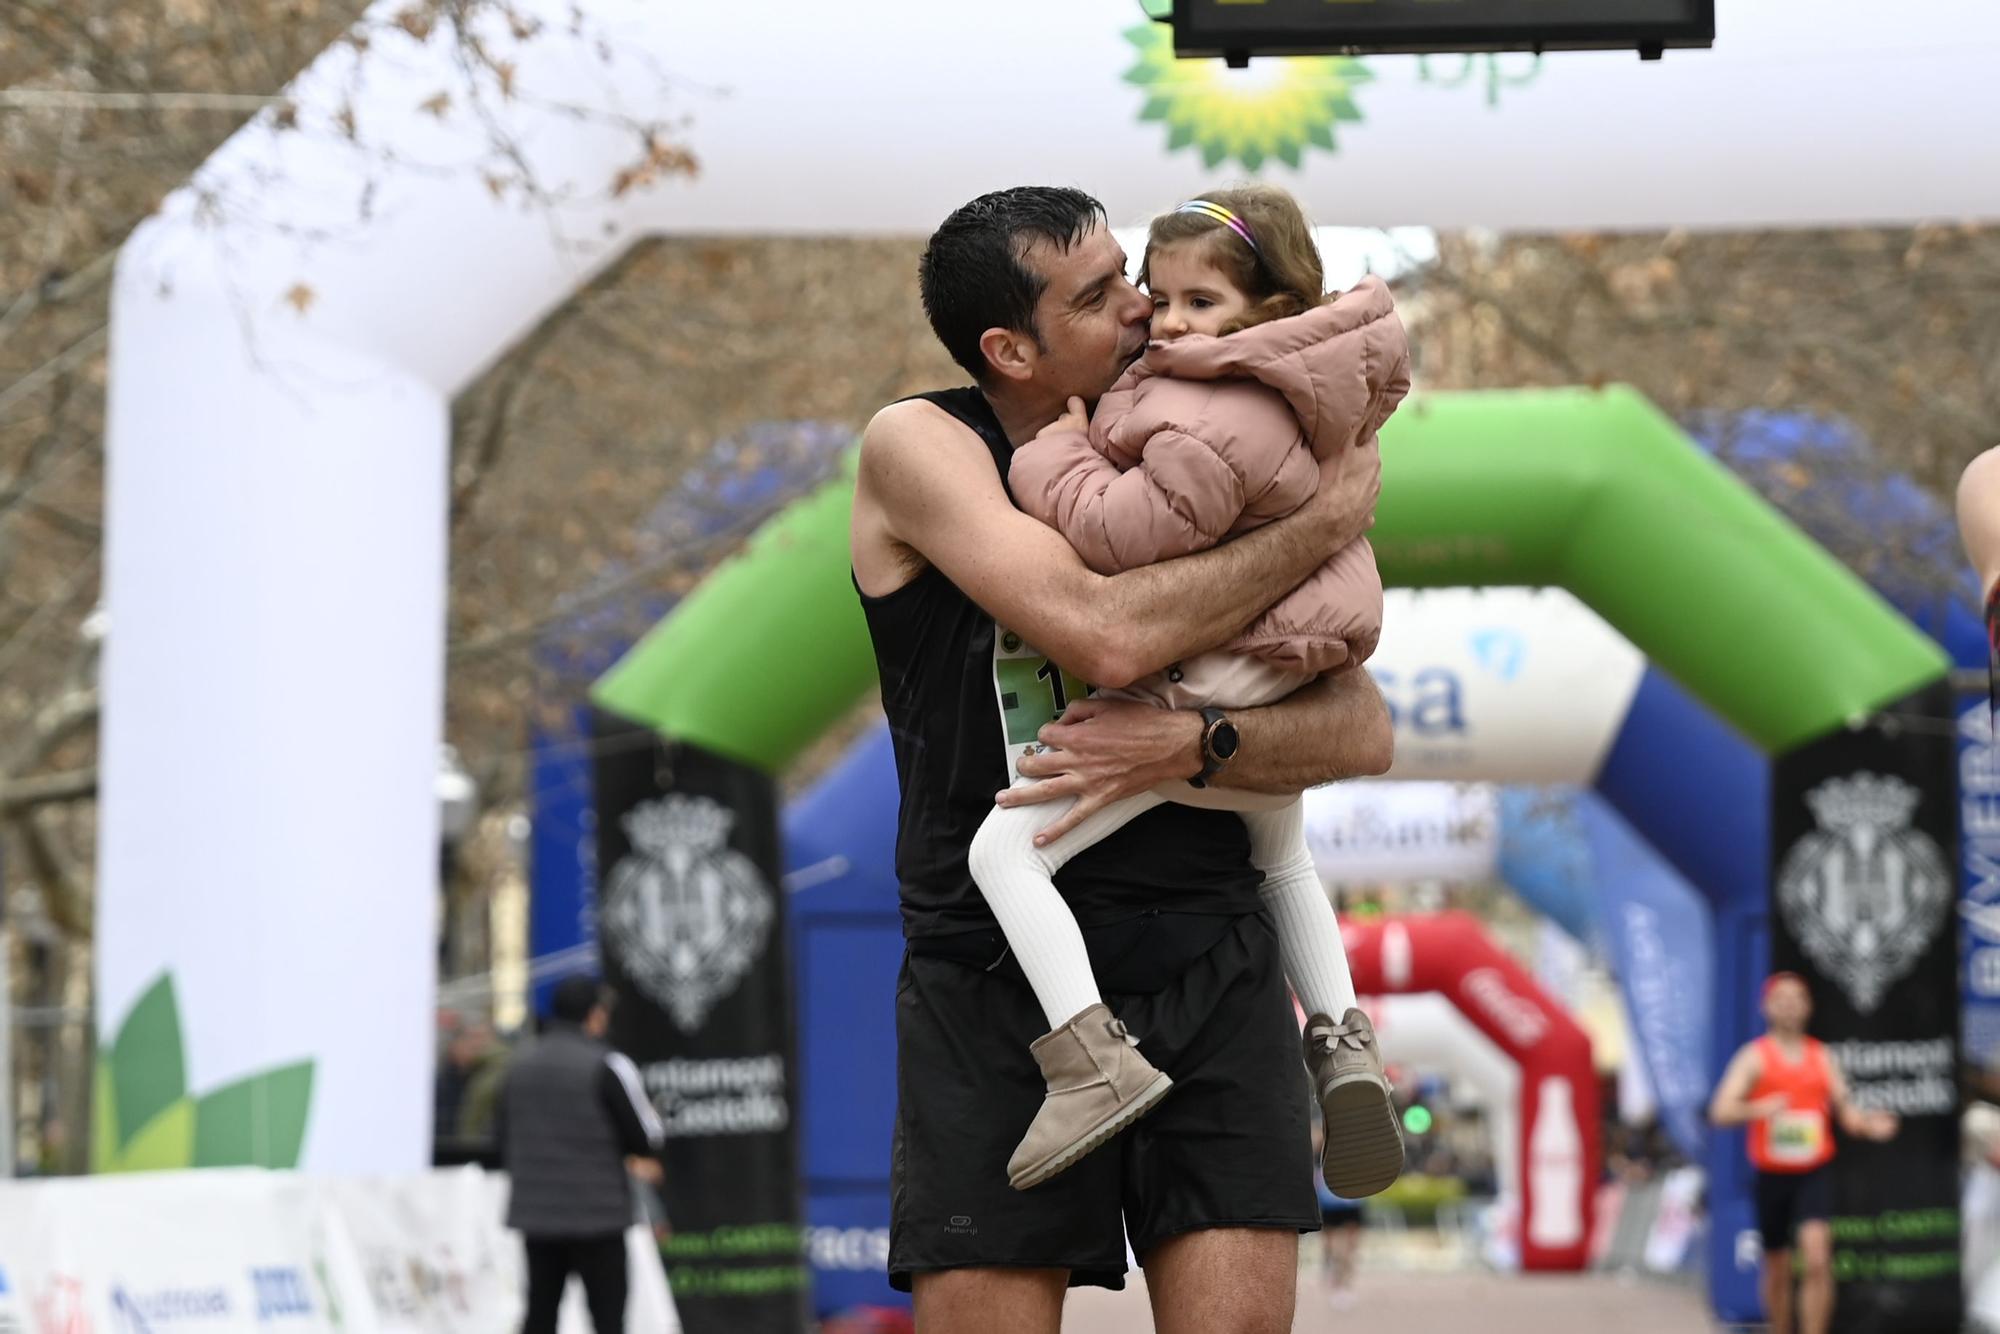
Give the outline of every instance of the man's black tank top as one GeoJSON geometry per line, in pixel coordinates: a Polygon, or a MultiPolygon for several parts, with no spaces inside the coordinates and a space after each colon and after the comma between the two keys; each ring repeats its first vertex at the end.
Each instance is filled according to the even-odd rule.
{"type": "MultiPolygon", "coordinates": [[[[1033,739],[1034,729],[1083,688],[1004,630],[996,653],[996,623],[937,569],[927,565],[921,574],[885,597],[861,597],[876,655],[902,794],[896,858],[906,936],[919,937],[995,928],[996,924],[966,866],[969,843],[1010,777],[1009,743],[1033,739]]],[[[1148,812],[1071,861],[1055,881],[1083,926],[1103,925],[1154,912],[1235,914],[1258,911],[1261,874],[1251,866],[1243,819],[1234,813],[1167,805],[1148,812]]],[[[981,392],[967,388],[919,395],[969,427],[985,442],[1004,485],[1013,448],[981,392]]]]}

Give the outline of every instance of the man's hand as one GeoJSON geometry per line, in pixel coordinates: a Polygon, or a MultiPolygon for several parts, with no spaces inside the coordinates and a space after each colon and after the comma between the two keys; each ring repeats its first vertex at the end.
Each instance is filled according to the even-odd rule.
{"type": "Polygon", "coordinates": [[[1899,1119],[1894,1113],[1877,1109],[1855,1109],[1849,1131],[1858,1137],[1876,1142],[1886,1142],[1894,1138],[1899,1129],[1899,1119]]]}
{"type": "Polygon", "coordinates": [[[1088,417],[1083,399],[1073,396],[1068,399],[1065,412],[1038,432],[1035,439],[1066,433],[1088,434],[1088,417]]]}
{"type": "Polygon", "coordinates": [[[659,1160],[649,1157],[631,1156],[626,1159],[627,1169],[631,1176],[649,1186],[657,1188],[663,1183],[663,1170],[659,1160]]]}
{"type": "Polygon", "coordinates": [[[1339,550],[1372,528],[1381,488],[1379,449],[1343,450],[1321,464],[1320,487],[1307,507],[1333,534],[1330,550],[1339,550]]]}
{"type": "Polygon", "coordinates": [[[1036,846],[1046,846],[1110,803],[1149,790],[1165,782],[1193,777],[1200,772],[1201,715],[1122,700],[1085,699],[1069,705],[1061,719],[1042,727],[1037,737],[1045,749],[1024,754],[1016,767],[1023,777],[1039,780],[998,793],[995,804],[1012,807],[1075,797],[1071,808],[1035,838],[1036,846]]]}
{"type": "Polygon", "coordinates": [[[1790,1109],[1790,1100],[1788,1095],[1781,1093],[1775,1093],[1747,1102],[1746,1107],[1751,1120],[1767,1120],[1790,1109]]]}

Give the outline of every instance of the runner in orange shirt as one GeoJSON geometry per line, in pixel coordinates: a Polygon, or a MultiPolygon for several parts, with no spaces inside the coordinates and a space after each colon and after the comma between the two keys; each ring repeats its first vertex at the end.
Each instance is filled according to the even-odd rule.
{"type": "Polygon", "coordinates": [[[1899,1123],[1893,1114],[1859,1108],[1851,1102],[1845,1080],[1822,1043],[1806,1035],[1812,1001],[1805,981],[1795,973],[1779,972],[1766,979],[1762,994],[1768,1033],[1742,1047],[1731,1060],[1710,1105],[1710,1120],[1719,1127],[1748,1125],[1748,1152],[1755,1171],[1755,1202],[1763,1252],[1763,1294],[1771,1334],[1793,1334],[1792,1264],[1794,1243],[1801,1254],[1802,1270],[1797,1306],[1799,1334],[1828,1334],[1834,1303],[1831,1239],[1833,1120],[1850,1136],[1880,1141],[1894,1137],[1899,1123]]]}

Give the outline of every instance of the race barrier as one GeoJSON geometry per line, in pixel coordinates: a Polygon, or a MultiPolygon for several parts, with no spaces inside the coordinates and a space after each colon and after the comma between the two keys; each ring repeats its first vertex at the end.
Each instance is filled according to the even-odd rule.
{"type": "MultiPolygon", "coordinates": [[[[507,1189],[506,1177],[467,1168],[396,1177],[328,1178],[242,1168],[19,1182],[0,1193],[0,1332],[154,1334],[221,1334],[266,1327],[316,1334],[481,1334],[518,1327],[524,1307],[524,1258],[519,1236],[502,1228],[507,1189]]],[[[635,1225],[627,1234],[629,1261],[628,1329],[677,1334],[681,1327],[651,1231],[635,1225]]],[[[561,1334],[586,1334],[590,1327],[579,1286],[573,1281],[562,1312],[561,1334]]]]}

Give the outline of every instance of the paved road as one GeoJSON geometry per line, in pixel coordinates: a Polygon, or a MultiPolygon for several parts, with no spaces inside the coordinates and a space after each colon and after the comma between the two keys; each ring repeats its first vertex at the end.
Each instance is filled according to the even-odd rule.
{"type": "MultiPolygon", "coordinates": [[[[1302,1274],[1295,1334],[1709,1334],[1716,1329],[1697,1291],[1646,1281],[1609,1277],[1503,1276],[1480,1272],[1363,1274],[1352,1307],[1335,1311],[1313,1273],[1302,1274]]],[[[1124,1294],[1085,1289],[1073,1294],[1066,1309],[1064,1334],[1149,1334],[1152,1327],[1141,1280],[1137,1277],[1124,1294]]]]}

